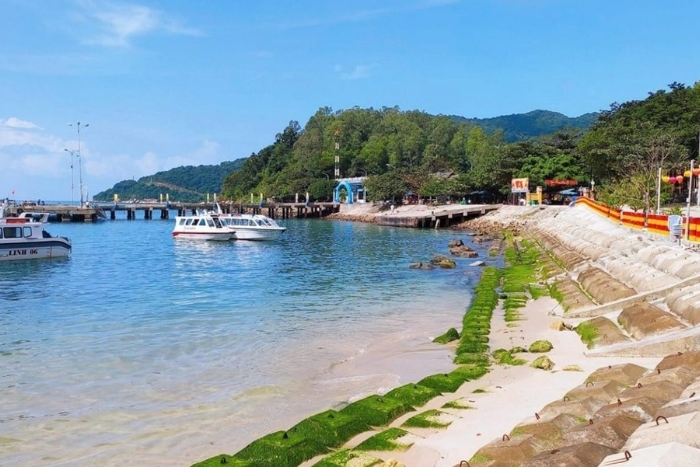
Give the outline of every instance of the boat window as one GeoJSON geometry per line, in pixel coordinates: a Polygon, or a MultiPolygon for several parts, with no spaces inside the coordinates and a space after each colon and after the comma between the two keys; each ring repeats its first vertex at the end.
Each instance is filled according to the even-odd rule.
{"type": "Polygon", "coordinates": [[[206,223],[204,219],[200,219],[199,221],[199,225],[202,226],[206,226],[206,223]]]}
{"type": "Polygon", "coordinates": [[[22,229],[19,227],[4,227],[3,229],[4,237],[7,238],[21,238],[22,234],[22,229]]]}
{"type": "Polygon", "coordinates": [[[215,226],[218,228],[223,228],[223,226],[219,219],[217,218],[215,218],[214,221],[215,226]]]}
{"type": "Polygon", "coordinates": [[[2,228],[1,230],[0,228],[0,239],[3,238],[2,228]]]}
{"type": "Polygon", "coordinates": [[[24,227],[23,230],[24,231],[23,234],[24,237],[31,237],[32,235],[32,228],[30,227],[24,227]]]}
{"type": "Polygon", "coordinates": [[[207,219],[207,225],[210,227],[214,227],[215,225],[214,226],[214,221],[211,219],[207,219]]]}
{"type": "Polygon", "coordinates": [[[184,225],[186,223],[186,219],[182,218],[184,219],[180,219],[179,224],[180,225],[184,225]]]}

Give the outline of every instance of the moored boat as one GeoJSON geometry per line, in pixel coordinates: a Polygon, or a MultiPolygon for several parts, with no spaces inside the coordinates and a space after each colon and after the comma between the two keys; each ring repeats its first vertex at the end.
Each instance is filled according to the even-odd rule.
{"type": "Polygon", "coordinates": [[[218,216],[222,224],[228,227],[234,232],[232,238],[235,240],[245,240],[268,241],[276,240],[286,231],[286,227],[281,226],[273,219],[267,216],[259,214],[223,214],[217,202],[213,213],[218,216]]]}
{"type": "Polygon", "coordinates": [[[231,239],[234,233],[229,227],[224,226],[217,215],[201,211],[198,211],[196,215],[188,216],[177,216],[175,222],[175,226],[172,233],[173,237],[177,239],[209,240],[210,241],[226,241],[231,239]]]}
{"type": "Polygon", "coordinates": [[[71,241],[65,237],[54,237],[44,229],[46,222],[39,221],[31,217],[20,218],[8,217],[0,217],[0,261],[55,258],[69,256],[72,249],[71,241]]]}

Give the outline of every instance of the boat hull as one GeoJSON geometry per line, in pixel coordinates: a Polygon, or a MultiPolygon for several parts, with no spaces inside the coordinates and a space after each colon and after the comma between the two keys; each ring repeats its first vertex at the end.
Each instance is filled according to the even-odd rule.
{"type": "Polygon", "coordinates": [[[233,234],[232,232],[173,232],[173,238],[178,239],[192,240],[213,241],[227,241],[231,239],[233,234]]]}
{"type": "Polygon", "coordinates": [[[277,229],[259,228],[247,228],[240,226],[236,226],[232,239],[237,240],[269,241],[273,241],[278,239],[286,229],[282,228],[277,229]]]}
{"type": "Polygon", "coordinates": [[[70,256],[71,250],[71,245],[68,241],[58,238],[53,238],[44,242],[39,240],[35,240],[24,242],[16,242],[0,245],[0,261],[26,260],[37,259],[47,259],[65,257],[70,256]]]}

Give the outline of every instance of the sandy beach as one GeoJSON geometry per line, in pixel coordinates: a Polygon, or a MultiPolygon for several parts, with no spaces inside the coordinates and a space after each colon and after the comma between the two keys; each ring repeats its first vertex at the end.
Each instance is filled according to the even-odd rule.
{"type": "MultiPolygon", "coordinates": [[[[632,363],[650,372],[668,355],[685,352],[693,354],[697,347],[695,309],[700,306],[692,297],[699,292],[693,284],[700,271],[694,245],[672,243],[668,238],[622,227],[582,206],[570,207],[527,207],[505,206],[498,211],[468,223],[471,228],[494,231],[506,228],[541,240],[562,267],[555,277],[548,279],[564,288],[567,282],[575,281],[588,298],[582,300],[573,293],[565,297],[570,301],[565,307],[550,297],[529,300],[515,323],[506,323],[501,305],[494,311],[489,339],[490,349],[525,347],[538,340],[547,340],[554,346],[546,355],[555,364],[551,370],[534,369],[528,364],[520,366],[492,364],[490,373],[480,379],[463,384],[456,392],[436,397],[417,410],[441,409],[449,426],[445,428],[407,428],[410,447],[404,451],[370,452],[388,466],[443,467],[454,466],[471,459],[471,465],[571,465],[548,463],[525,463],[512,459],[508,464],[472,457],[484,446],[506,440],[516,426],[538,422],[540,410],[548,404],[562,400],[569,391],[581,388],[594,371],[632,363]],[[619,326],[614,331],[623,336],[618,340],[612,339],[612,329],[599,336],[590,348],[570,329],[584,321],[593,319],[596,325],[605,326],[625,321],[620,315],[637,303],[647,303],[678,323],[676,327],[658,328],[635,334],[619,326]],[[443,404],[457,400],[469,405],[470,409],[443,409],[443,404]],[[603,275],[603,286],[595,285],[585,278],[595,274],[603,275]]],[[[372,216],[377,215],[369,205],[353,207],[341,213],[344,218],[371,221],[372,216]]],[[[688,380],[700,381],[700,365],[683,367],[690,375],[688,380]]],[[[359,435],[344,447],[352,448],[379,431],[359,435]]],[[[401,215],[425,206],[404,206],[387,215],[401,215]]],[[[397,418],[390,426],[399,427],[416,412],[397,418]]],[[[658,397],[660,405],[675,398],[671,395],[658,397]]],[[[517,354],[530,362],[537,354],[517,354]]],[[[646,421],[657,412],[653,411],[638,422],[646,421]]],[[[315,459],[301,465],[310,466],[319,460],[315,459]]],[[[578,465],[600,465],[596,462],[578,465]]],[[[657,323],[656,317],[646,320],[657,323]]],[[[615,452],[625,452],[616,446],[615,452]]]]}

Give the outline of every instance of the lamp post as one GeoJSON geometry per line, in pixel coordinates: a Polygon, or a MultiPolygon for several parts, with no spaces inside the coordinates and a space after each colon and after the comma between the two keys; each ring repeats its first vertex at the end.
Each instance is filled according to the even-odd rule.
{"type": "Polygon", "coordinates": [[[75,205],[74,204],[74,166],[73,161],[74,153],[77,151],[72,151],[64,147],[64,151],[69,152],[71,156],[71,206],[75,205]]]}
{"type": "Polygon", "coordinates": [[[324,175],[325,175],[327,180],[329,180],[329,175],[325,172],[320,172],[324,175]]]}
{"type": "MultiPolygon", "coordinates": [[[[83,207],[83,190],[81,162],[82,157],[81,156],[81,146],[80,133],[81,125],[84,129],[90,125],[88,124],[81,124],[81,121],[76,123],[78,138],[78,148],[77,155],[79,162],[79,177],[80,199],[80,206],[83,207]]],[[[73,126],[73,123],[68,123],[68,126],[73,126]]]]}

